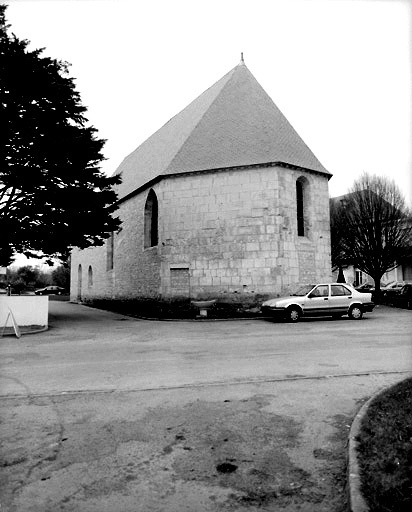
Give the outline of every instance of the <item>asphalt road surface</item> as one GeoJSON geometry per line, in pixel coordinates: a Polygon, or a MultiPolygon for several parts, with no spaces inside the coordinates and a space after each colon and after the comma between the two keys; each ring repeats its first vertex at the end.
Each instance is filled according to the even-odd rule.
{"type": "Polygon", "coordinates": [[[140,320],[63,302],[50,302],[50,331],[17,339],[9,336],[0,341],[1,370],[0,374],[1,450],[0,511],[109,511],[113,512],[180,511],[344,511],[346,506],[346,442],[350,423],[363,402],[376,391],[408,376],[412,368],[412,312],[379,306],[361,321],[320,319],[304,320],[295,325],[258,320],[211,322],[164,322],[140,320]]]}

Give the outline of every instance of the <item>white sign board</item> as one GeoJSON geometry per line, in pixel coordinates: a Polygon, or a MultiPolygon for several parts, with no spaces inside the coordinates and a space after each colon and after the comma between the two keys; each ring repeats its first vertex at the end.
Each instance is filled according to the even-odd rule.
{"type": "Polygon", "coordinates": [[[6,267],[1,267],[0,265],[0,275],[6,275],[6,269],[7,271],[6,267]]]}
{"type": "Polygon", "coordinates": [[[12,311],[9,307],[8,309],[9,311],[4,327],[3,326],[2,337],[4,334],[5,329],[6,329],[9,318],[11,318],[12,325],[16,336],[18,338],[22,337],[21,336],[21,332],[19,326],[18,326],[12,311]]]}

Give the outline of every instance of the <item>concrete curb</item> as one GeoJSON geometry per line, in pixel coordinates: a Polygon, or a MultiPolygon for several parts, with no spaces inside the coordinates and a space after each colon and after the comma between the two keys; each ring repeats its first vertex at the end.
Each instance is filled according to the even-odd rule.
{"type": "Polygon", "coordinates": [[[370,398],[359,410],[352,423],[349,434],[348,451],[348,495],[349,512],[369,512],[369,508],[361,492],[360,470],[357,453],[358,442],[356,440],[360,430],[361,423],[366,414],[370,404],[381,392],[381,391],[370,398]]]}
{"type": "Polygon", "coordinates": [[[153,317],[149,317],[136,314],[127,313],[105,309],[98,308],[82,302],[69,301],[69,303],[82,306],[101,311],[107,311],[114,314],[131,318],[142,320],[152,321],[171,322],[194,322],[198,323],[205,322],[223,322],[230,321],[263,320],[272,320],[273,318],[269,316],[258,315],[254,316],[238,317],[232,317],[212,318],[208,317],[186,318],[153,317]]]}
{"type": "Polygon", "coordinates": [[[36,330],[23,332],[20,334],[24,335],[35,334],[42,333],[48,330],[49,328],[48,324],[47,326],[45,326],[36,330]]]}
{"type": "MultiPolygon", "coordinates": [[[[22,331],[21,329],[21,336],[26,335],[42,333],[48,330],[49,328],[49,326],[48,325],[38,329],[26,331],[22,331]]],[[[16,336],[14,332],[11,332],[7,333],[0,335],[0,339],[3,337],[14,337],[16,336]]]]}
{"type": "Polygon", "coordinates": [[[399,384],[398,382],[377,392],[370,398],[365,403],[358,412],[353,421],[349,432],[348,453],[348,503],[350,512],[369,512],[370,510],[365,500],[361,491],[361,487],[360,468],[358,460],[357,449],[359,443],[356,440],[359,433],[361,424],[372,402],[387,391],[399,384]]]}
{"type": "MultiPolygon", "coordinates": [[[[133,315],[132,318],[137,318],[143,320],[153,321],[172,322],[194,322],[198,323],[205,322],[224,322],[254,320],[270,320],[272,317],[240,317],[218,318],[181,318],[183,319],[175,318],[153,318],[149,317],[137,316],[133,315]]],[[[131,316],[125,314],[123,316],[131,316]]]]}

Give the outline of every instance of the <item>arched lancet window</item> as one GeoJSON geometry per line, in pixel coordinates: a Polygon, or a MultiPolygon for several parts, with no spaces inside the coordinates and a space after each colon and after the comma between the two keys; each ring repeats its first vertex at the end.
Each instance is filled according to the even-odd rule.
{"type": "Polygon", "coordinates": [[[80,263],[78,266],[78,280],[77,299],[80,300],[81,300],[82,290],[82,266],[80,263]]]}
{"type": "Polygon", "coordinates": [[[106,268],[108,271],[113,269],[114,263],[114,232],[111,232],[109,237],[106,243],[106,268]]]}
{"type": "Polygon", "coordinates": [[[297,232],[298,236],[307,236],[308,227],[307,216],[308,186],[308,180],[304,177],[299,177],[296,182],[296,200],[297,222],[297,232]]]}
{"type": "Polygon", "coordinates": [[[144,213],[144,248],[152,247],[158,245],[158,202],[157,197],[154,191],[150,190],[146,201],[144,213]]]}
{"type": "Polygon", "coordinates": [[[88,286],[89,288],[93,286],[93,270],[91,265],[89,265],[88,270],[88,286]]]}

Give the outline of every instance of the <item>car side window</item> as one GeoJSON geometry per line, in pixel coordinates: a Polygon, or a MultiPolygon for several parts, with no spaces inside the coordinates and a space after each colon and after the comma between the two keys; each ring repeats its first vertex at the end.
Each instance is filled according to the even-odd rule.
{"type": "Polygon", "coordinates": [[[331,295],[334,296],[343,296],[344,294],[344,290],[342,286],[334,285],[332,285],[331,288],[331,295]]]}
{"type": "Polygon", "coordinates": [[[327,297],[329,294],[329,289],[328,285],[321,285],[317,287],[316,287],[310,295],[312,297],[327,297]]]}
{"type": "Polygon", "coordinates": [[[403,295],[407,295],[408,293],[410,294],[412,290],[412,286],[404,285],[400,291],[400,294],[403,295]]]}
{"type": "Polygon", "coordinates": [[[342,285],[331,285],[331,295],[334,296],[343,296],[350,295],[351,293],[349,289],[342,285]]]}

